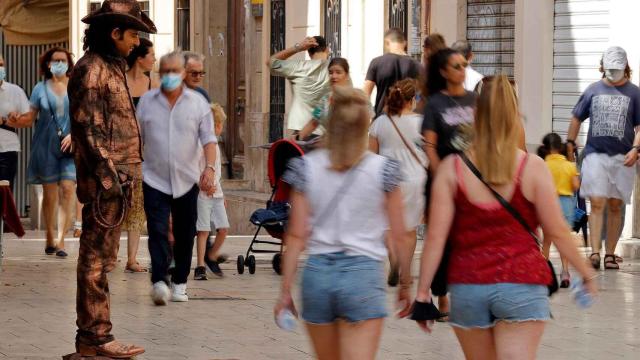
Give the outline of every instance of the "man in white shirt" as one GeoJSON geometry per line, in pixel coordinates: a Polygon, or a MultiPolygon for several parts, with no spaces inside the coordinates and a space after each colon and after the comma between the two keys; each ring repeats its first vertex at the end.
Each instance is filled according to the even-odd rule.
{"type": "MultiPolygon", "coordinates": [[[[314,108],[320,105],[324,96],[330,92],[330,82],[328,68],[330,51],[325,40],[322,36],[315,36],[306,38],[292,47],[281,51],[273,55],[267,62],[273,75],[284,77],[291,82],[293,97],[288,117],[288,129],[296,135],[313,117],[312,113],[314,108]],[[307,51],[311,60],[293,60],[288,58],[302,51],[307,51]]],[[[316,134],[321,133],[317,130],[316,134]]]]}
{"type": "Polygon", "coordinates": [[[18,154],[20,150],[20,144],[16,129],[8,125],[10,119],[16,119],[21,115],[30,111],[29,102],[23,90],[18,86],[5,81],[6,75],[6,69],[3,56],[0,53],[0,180],[8,180],[13,188],[17,168],[18,154]]]}
{"type": "Polygon", "coordinates": [[[213,120],[210,107],[201,95],[183,84],[185,76],[185,62],[182,53],[175,51],[160,58],[161,88],[151,90],[142,96],[137,108],[137,115],[140,125],[141,138],[144,146],[143,179],[144,204],[149,235],[149,249],[152,261],[152,299],[156,305],[166,305],[170,295],[168,286],[169,250],[168,236],[170,215],[172,216],[175,241],[173,252],[175,267],[171,277],[172,291],[171,300],[177,302],[189,301],[186,291],[187,278],[190,272],[197,217],[197,199],[200,189],[210,195],[215,192],[215,165],[217,140],[213,131],[213,120]],[[206,166],[202,172],[199,164],[204,147],[206,166]]]}
{"type": "Polygon", "coordinates": [[[461,53],[466,59],[468,63],[465,72],[465,79],[464,86],[465,90],[470,91],[475,91],[478,84],[483,78],[483,75],[472,68],[471,65],[474,55],[471,45],[468,41],[464,40],[457,40],[451,47],[452,49],[461,53]]]}

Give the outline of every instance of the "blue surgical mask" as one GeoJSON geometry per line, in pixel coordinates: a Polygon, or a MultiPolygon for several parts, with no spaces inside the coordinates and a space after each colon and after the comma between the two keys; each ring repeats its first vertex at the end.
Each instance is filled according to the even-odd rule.
{"type": "Polygon", "coordinates": [[[51,62],[50,67],[51,72],[54,76],[59,77],[63,76],[67,73],[68,69],[68,64],[64,62],[61,61],[51,62]]]}
{"type": "Polygon", "coordinates": [[[183,80],[181,74],[171,73],[167,73],[162,76],[161,81],[161,87],[166,90],[171,91],[172,91],[178,88],[182,84],[183,80]]]}
{"type": "Polygon", "coordinates": [[[4,81],[6,77],[6,70],[4,66],[0,66],[0,81],[4,81]]]}

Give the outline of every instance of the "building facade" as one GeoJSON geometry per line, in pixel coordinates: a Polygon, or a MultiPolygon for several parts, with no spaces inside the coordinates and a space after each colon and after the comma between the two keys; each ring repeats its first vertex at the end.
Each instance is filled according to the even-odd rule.
{"type": "MultiPolygon", "coordinates": [[[[435,32],[443,34],[448,44],[461,39],[470,41],[475,53],[474,68],[485,75],[505,73],[517,81],[521,112],[525,120],[528,147],[535,148],[545,134],[552,131],[565,135],[570,121],[572,108],[588,85],[600,79],[599,62],[602,54],[608,46],[619,45],[627,50],[633,74],[632,82],[638,85],[640,65],[640,43],[634,41],[631,29],[636,21],[635,16],[640,10],[640,3],[633,0],[415,0],[310,0],[306,1],[268,0],[247,0],[245,36],[247,83],[247,122],[245,143],[254,145],[266,143],[282,136],[291,95],[285,81],[270,76],[264,60],[272,53],[295,44],[306,36],[321,34],[327,38],[334,54],[349,59],[354,86],[362,86],[370,59],[383,54],[383,32],[390,27],[401,27],[409,36],[408,52],[413,55],[420,56],[422,37],[435,32]]],[[[250,183],[250,190],[261,193],[267,192],[265,150],[246,146],[248,174],[244,176],[250,183]]],[[[627,216],[624,236],[640,236],[640,221],[634,220],[635,216],[627,216]]],[[[588,123],[583,127],[579,139],[584,144],[588,123]]],[[[640,202],[634,198],[634,205],[628,208],[627,214],[640,214],[632,209],[640,202]]]]}

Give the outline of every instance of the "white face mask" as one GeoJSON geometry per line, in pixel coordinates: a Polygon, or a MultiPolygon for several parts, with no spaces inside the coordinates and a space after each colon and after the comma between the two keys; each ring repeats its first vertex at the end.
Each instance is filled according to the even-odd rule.
{"type": "Polygon", "coordinates": [[[605,77],[612,83],[616,83],[620,81],[624,78],[624,70],[620,70],[608,69],[606,70],[605,71],[605,77]]]}

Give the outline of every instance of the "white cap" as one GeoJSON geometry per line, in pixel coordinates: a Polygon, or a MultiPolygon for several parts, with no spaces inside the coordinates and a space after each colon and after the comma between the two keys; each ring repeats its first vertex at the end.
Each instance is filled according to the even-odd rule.
{"type": "Polygon", "coordinates": [[[606,70],[624,70],[627,65],[627,56],[626,51],[622,48],[618,46],[613,46],[606,50],[603,56],[603,68],[606,70]]]}

